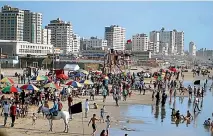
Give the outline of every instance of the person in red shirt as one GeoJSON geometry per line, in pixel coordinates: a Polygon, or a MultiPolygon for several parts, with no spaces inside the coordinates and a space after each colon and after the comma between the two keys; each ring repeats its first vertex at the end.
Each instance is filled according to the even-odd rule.
{"type": "Polygon", "coordinates": [[[17,108],[15,104],[14,102],[10,108],[10,115],[12,119],[11,127],[14,127],[15,120],[17,108]]]}

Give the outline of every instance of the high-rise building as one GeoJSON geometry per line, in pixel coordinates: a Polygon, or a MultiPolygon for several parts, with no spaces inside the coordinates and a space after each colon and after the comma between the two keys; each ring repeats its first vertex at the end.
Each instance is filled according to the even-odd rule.
{"type": "Polygon", "coordinates": [[[117,25],[112,25],[108,27],[105,27],[105,40],[107,40],[107,46],[112,49],[117,50],[125,50],[125,32],[126,32],[125,28],[123,28],[117,25]]]}
{"type": "Polygon", "coordinates": [[[148,41],[148,36],[145,34],[135,34],[137,35],[133,35],[132,38],[132,51],[147,51],[148,49],[149,44],[148,41]]]}
{"type": "Polygon", "coordinates": [[[149,42],[150,42],[149,47],[150,45],[149,50],[152,50],[152,53],[155,54],[159,53],[160,38],[160,32],[158,31],[152,31],[151,33],[150,31],[149,42]]]}
{"type": "Polygon", "coordinates": [[[17,8],[14,8],[7,5],[6,5],[4,6],[3,6],[1,11],[0,14],[0,39],[5,40],[12,40],[23,41],[24,25],[24,11],[17,8]]]}
{"type": "Polygon", "coordinates": [[[41,43],[44,44],[51,44],[51,30],[49,29],[42,29],[41,36],[41,43]]]}
{"type": "Polygon", "coordinates": [[[159,49],[159,54],[167,56],[168,54],[169,48],[169,44],[168,43],[160,42],[159,49]]]}
{"type": "Polygon", "coordinates": [[[163,27],[160,31],[160,42],[163,43],[168,43],[168,54],[171,55],[176,55],[175,39],[175,32],[173,31],[165,31],[163,27]]]}
{"type": "Polygon", "coordinates": [[[190,42],[189,45],[189,55],[194,56],[196,56],[196,44],[195,46],[194,42],[190,42]]]}
{"type": "Polygon", "coordinates": [[[11,6],[6,5],[2,7],[2,10],[0,14],[0,29],[1,33],[0,35],[0,39],[11,40],[23,41],[27,41],[31,43],[36,43],[41,44],[41,34],[42,18],[42,14],[40,13],[31,12],[30,10],[19,10],[21,9],[11,7],[11,6]]]}
{"type": "Polygon", "coordinates": [[[55,19],[57,20],[51,20],[47,27],[46,28],[51,30],[51,45],[52,43],[54,47],[60,48],[60,50],[62,50],[64,54],[68,54],[72,51],[71,50],[72,43],[73,37],[72,38],[73,34],[72,24],[69,22],[63,21],[59,18],[55,19]]]}
{"type": "Polygon", "coordinates": [[[178,31],[174,29],[173,31],[165,31],[165,29],[163,28],[159,31],[154,31],[150,32],[150,42],[154,42],[155,44],[155,49],[156,49],[155,53],[157,53],[160,47],[159,47],[161,43],[161,47],[166,47],[164,46],[167,42],[168,44],[168,54],[171,55],[184,55],[184,33],[183,31],[179,32],[178,31]]]}
{"type": "Polygon", "coordinates": [[[23,35],[24,39],[22,40],[27,41],[31,43],[36,43],[40,44],[41,43],[42,33],[41,35],[42,27],[42,14],[40,13],[31,12],[30,10],[24,10],[24,37],[23,35]]]}
{"type": "Polygon", "coordinates": [[[71,53],[75,54],[79,53],[80,49],[80,36],[76,35],[78,34],[73,34],[72,46],[71,47],[69,50],[69,52],[73,52],[71,53]]]}
{"type": "Polygon", "coordinates": [[[179,32],[176,31],[178,30],[173,30],[175,33],[175,45],[177,53],[177,55],[184,55],[184,32],[183,31],[179,32]]]}

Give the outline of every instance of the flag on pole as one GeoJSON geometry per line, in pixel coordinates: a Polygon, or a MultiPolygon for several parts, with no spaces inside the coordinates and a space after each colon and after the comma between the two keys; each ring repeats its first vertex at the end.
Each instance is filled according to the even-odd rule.
{"type": "Polygon", "coordinates": [[[71,113],[74,114],[81,113],[82,111],[82,102],[78,102],[80,103],[75,104],[71,106],[70,105],[71,111],[71,113]]]}
{"type": "Polygon", "coordinates": [[[196,80],[195,82],[194,80],[194,85],[200,85],[200,80],[196,80]]]}

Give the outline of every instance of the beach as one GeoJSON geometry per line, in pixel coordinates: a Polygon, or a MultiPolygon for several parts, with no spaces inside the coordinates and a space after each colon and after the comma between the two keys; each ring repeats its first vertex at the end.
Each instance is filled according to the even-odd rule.
{"type": "MultiPolygon", "coordinates": [[[[6,128],[2,126],[0,130],[5,133],[9,136],[26,136],[30,135],[37,136],[51,136],[64,135],[62,136],[68,135],[77,136],[92,135],[92,127],[87,125],[93,114],[96,114],[98,119],[100,116],[100,110],[104,104],[105,106],[105,111],[108,112],[104,115],[109,115],[111,119],[111,128],[123,129],[120,122],[125,122],[137,124],[142,124],[145,122],[142,120],[138,120],[130,117],[128,118],[120,113],[125,112],[121,108],[133,105],[152,105],[156,102],[152,100],[152,92],[146,90],[146,95],[140,95],[138,91],[133,90],[132,96],[127,98],[127,101],[122,101],[124,100],[119,101],[119,107],[115,106],[115,102],[112,97],[112,95],[108,96],[105,103],[102,102],[102,96],[95,96],[95,101],[89,101],[90,105],[90,109],[88,114],[88,118],[84,118],[84,107],[82,113],[80,113],[73,115],[73,119],[69,121],[69,133],[63,133],[64,128],[64,124],[63,120],[59,120],[53,121],[53,132],[49,132],[49,127],[48,120],[42,117],[42,114],[37,114],[38,107],[34,106],[30,106],[28,117],[22,118],[17,119],[15,123],[15,127],[11,129],[10,125],[11,119],[9,118],[6,128]],[[35,125],[32,125],[32,113],[36,113],[38,117],[35,125]],[[93,109],[93,103],[98,103],[98,109],[93,109]]],[[[206,77],[201,76],[197,77],[197,76],[193,78],[192,72],[190,71],[184,73],[185,77],[184,78],[185,81],[193,81],[199,79],[205,79],[206,77]]],[[[106,123],[101,123],[97,122],[97,136],[104,129],[106,128],[106,123]]],[[[82,102],[83,108],[84,106],[85,99],[89,99],[89,96],[80,96],[80,98],[74,98],[74,103],[82,102]]],[[[63,110],[68,111],[68,105],[66,100],[63,104],[63,110]]],[[[3,125],[3,118],[1,115],[0,120],[3,125]]],[[[5,75],[13,73],[11,72],[5,72],[4,71],[5,75]]],[[[184,95],[184,98],[188,96],[187,91],[184,95]]],[[[145,79],[148,84],[151,79],[145,79]]],[[[180,96],[178,90],[177,92],[177,96],[180,96]]],[[[158,69],[153,69],[151,70],[155,71],[158,69]]],[[[211,73],[212,76],[212,70],[211,73]]]]}

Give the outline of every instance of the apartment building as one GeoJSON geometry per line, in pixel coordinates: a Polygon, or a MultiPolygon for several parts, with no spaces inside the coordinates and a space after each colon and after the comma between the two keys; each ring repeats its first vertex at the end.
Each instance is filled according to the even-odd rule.
{"type": "Polygon", "coordinates": [[[146,34],[142,33],[143,34],[137,34],[132,36],[132,51],[147,51],[148,49],[149,44],[148,37],[146,34]]]}

